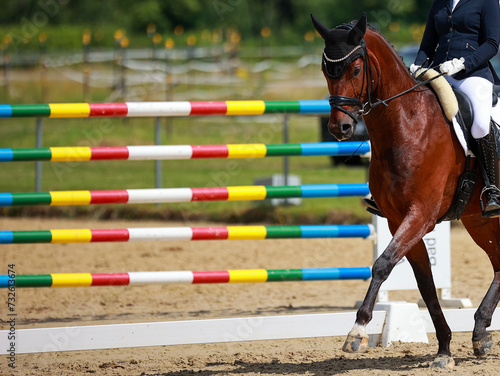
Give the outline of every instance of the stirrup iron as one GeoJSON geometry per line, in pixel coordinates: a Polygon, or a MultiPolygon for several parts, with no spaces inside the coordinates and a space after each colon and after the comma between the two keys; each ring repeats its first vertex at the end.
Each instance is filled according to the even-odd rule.
{"type": "Polygon", "coordinates": [[[480,203],[482,215],[483,217],[490,218],[500,217],[500,208],[498,200],[500,196],[500,189],[494,185],[485,186],[482,191],[480,197],[480,203]],[[486,193],[487,203],[485,207],[483,198],[486,193]],[[493,195],[497,195],[496,199],[490,197],[493,195]],[[495,200],[497,202],[492,202],[495,200]]]}

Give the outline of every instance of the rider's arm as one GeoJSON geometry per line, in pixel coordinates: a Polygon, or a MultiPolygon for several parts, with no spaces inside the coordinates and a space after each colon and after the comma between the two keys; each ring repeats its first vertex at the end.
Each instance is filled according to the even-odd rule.
{"type": "Polygon", "coordinates": [[[481,21],[480,34],[479,38],[482,43],[477,49],[471,48],[471,53],[464,56],[465,62],[465,71],[469,72],[482,65],[485,64],[497,54],[499,48],[500,38],[500,9],[498,0],[485,0],[483,3],[483,7],[481,17],[481,21]]]}

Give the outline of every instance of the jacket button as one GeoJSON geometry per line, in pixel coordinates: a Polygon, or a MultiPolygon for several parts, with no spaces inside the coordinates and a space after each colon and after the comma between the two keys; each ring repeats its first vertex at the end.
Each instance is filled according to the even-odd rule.
{"type": "Polygon", "coordinates": [[[451,21],[452,17],[451,14],[450,16],[449,14],[448,19],[450,19],[451,21]]]}
{"type": "Polygon", "coordinates": [[[451,40],[449,39],[447,40],[448,44],[451,40]]]}
{"type": "Polygon", "coordinates": [[[453,30],[453,28],[450,28],[449,31],[452,32],[453,30]]]}

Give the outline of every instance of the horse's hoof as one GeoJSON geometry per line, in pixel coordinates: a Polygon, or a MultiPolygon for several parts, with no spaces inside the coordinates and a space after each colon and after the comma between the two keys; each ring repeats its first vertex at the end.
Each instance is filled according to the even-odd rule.
{"type": "Polygon", "coordinates": [[[368,336],[358,335],[353,335],[349,334],[344,344],[342,349],[344,352],[351,353],[362,353],[367,351],[368,347],[368,336]]]}
{"type": "Polygon", "coordinates": [[[486,336],[479,340],[475,341],[473,341],[473,347],[474,355],[478,357],[484,356],[489,353],[493,345],[492,336],[488,333],[486,336]]]}
{"type": "Polygon", "coordinates": [[[431,363],[431,368],[435,369],[452,370],[454,369],[455,363],[454,359],[452,357],[444,355],[439,355],[441,356],[436,357],[432,364],[431,363]]]}

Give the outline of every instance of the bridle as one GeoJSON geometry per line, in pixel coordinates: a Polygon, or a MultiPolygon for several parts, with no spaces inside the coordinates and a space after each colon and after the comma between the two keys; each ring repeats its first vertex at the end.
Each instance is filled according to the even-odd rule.
{"type": "MultiPolygon", "coordinates": [[[[431,78],[419,82],[411,88],[384,100],[378,99],[373,103],[372,100],[374,85],[373,73],[371,61],[365,41],[362,39],[360,44],[345,56],[339,59],[331,59],[326,55],[326,51],[323,53],[322,62],[323,69],[326,75],[331,78],[340,78],[350,64],[344,62],[361,48],[361,56],[363,60],[363,78],[359,98],[337,95],[330,95],[329,102],[331,107],[340,111],[352,118],[356,125],[360,116],[368,115],[372,109],[382,104],[388,107],[388,102],[409,93],[414,90],[429,83],[445,74],[441,73],[431,78]],[[329,73],[328,68],[328,63],[332,64],[345,63],[340,71],[341,75],[329,73]],[[358,107],[360,109],[354,112],[347,110],[344,106],[358,107]],[[366,84],[366,101],[363,103],[362,99],[366,84]]],[[[417,81],[425,72],[416,77],[417,81]]]]}
{"type": "Polygon", "coordinates": [[[344,57],[339,59],[329,59],[325,51],[322,56],[324,73],[331,78],[338,78],[331,75],[328,71],[328,63],[343,63],[346,65],[346,66],[342,68],[342,76],[347,68],[348,65],[344,63],[347,59],[356,52],[361,49],[363,62],[363,79],[359,98],[337,95],[330,95],[329,100],[330,106],[350,116],[357,125],[358,119],[361,115],[367,115],[373,107],[371,100],[372,93],[374,85],[373,75],[371,63],[365,41],[363,39],[360,45],[356,47],[344,57]],[[361,109],[354,113],[343,107],[348,106],[358,107],[361,109]],[[366,83],[367,100],[364,104],[362,101],[363,92],[365,88],[366,83]]]}

